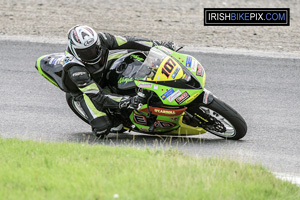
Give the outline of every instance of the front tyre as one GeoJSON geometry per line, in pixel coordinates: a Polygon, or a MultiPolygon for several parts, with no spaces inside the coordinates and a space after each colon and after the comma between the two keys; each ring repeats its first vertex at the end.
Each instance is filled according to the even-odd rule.
{"type": "Polygon", "coordinates": [[[241,115],[231,107],[224,102],[216,98],[209,104],[207,105],[201,105],[198,109],[198,117],[202,118],[201,126],[207,131],[217,136],[227,139],[233,140],[237,140],[242,138],[246,135],[247,129],[247,125],[245,121],[241,115]],[[208,118],[210,120],[205,120],[204,118],[208,118]]]}

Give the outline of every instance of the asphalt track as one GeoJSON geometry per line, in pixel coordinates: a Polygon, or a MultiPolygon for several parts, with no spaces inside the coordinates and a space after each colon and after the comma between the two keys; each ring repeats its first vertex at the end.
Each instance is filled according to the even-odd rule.
{"type": "Polygon", "coordinates": [[[241,141],[228,141],[207,133],[203,135],[189,138],[172,138],[133,134],[110,134],[107,140],[97,140],[92,134],[89,126],[76,117],[68,107],[65,101],[64,93],[42,77],[34,67],[35,61],[39,56],[54,52],[60,52],[64,50],[64,45],[6,41],[0,41],[0,116],[1,120],[0,127],[0,136],[6,138],[16,138],[40,141],[85,142],[112,145],[128,145],[140,147],[151,147],[176,148],[189,155],[205,157],[207,156],[224,157],[255,163],[261,163],[271,171],[276,172],[300,175],[300,122],[300,95],[299,82],[300,72],[299,59],[291,58],[275,58],[255,56],[235,55],[227,55],[195,52],[190,53],[199,60],[205,68],[207,77],[206,87],[221,99],[236,109],[245,119],[248,125],[248,133],[241,141]]]}

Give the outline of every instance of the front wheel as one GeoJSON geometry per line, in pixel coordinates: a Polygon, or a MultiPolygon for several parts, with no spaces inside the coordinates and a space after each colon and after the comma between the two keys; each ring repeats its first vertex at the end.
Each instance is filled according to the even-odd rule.
{"type": "Polygon", "coordinates": [[[226,139],[237,140],[242,138],[246,135],[247,129],[247,125],[245,121],[241,115],[231,107],[224,102],[216,98],[209,104],[207,105],[202,105],[198,107],[197,111],[194,109],[194,115],[199,118],[200,126],[209,132],[215,135],[226,139]]]}

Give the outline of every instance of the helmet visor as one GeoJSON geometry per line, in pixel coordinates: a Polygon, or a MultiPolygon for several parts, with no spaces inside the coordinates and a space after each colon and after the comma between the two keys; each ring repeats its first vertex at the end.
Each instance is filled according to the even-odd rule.
{"type": "Polygon", "coordinates": [[[96,43],[91,46],[85,49],[76,49],[76,52],[78,56],[81,60],[86,61],[88,62],[93,61],[99,58],[101,53],[101,50],[99,46],[100,45],[96,45],[98,44],[96,43]]]}

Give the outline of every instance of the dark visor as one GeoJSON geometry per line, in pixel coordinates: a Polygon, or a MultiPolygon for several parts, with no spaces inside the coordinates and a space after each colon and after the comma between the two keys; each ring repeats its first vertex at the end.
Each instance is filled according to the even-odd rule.
{"type": "Polygon", "coordinates": [[[79,58],[80,58],[84,61],[92,61],[98,58],[99,58],[100,53],[100,49],[98,45],[97,44],[97,43],[93,44],[92,46],[85,49],[76,49],[76,52],[79,58]]]}

